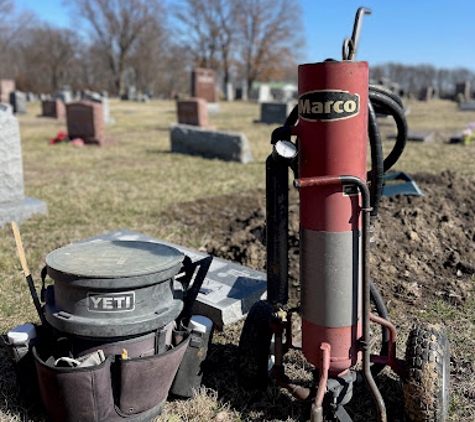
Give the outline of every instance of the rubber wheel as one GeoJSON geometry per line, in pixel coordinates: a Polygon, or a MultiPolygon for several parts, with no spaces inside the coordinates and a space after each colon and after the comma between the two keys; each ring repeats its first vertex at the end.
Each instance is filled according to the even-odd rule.
{"type": "Polygon", "coordinates": [[[243,327],[240,339],[238,353],[238,379],[241,386],[248,390],[258,389],[263,390],[268,386],[269,380],[268,365],[272,335],[271,324],[273,311],[271,305],[265,301],[258,301],[251,307],[243,327]]]}
{"type": "Polygon", "coordinates": [[[446,334],[438,324],[421,324],[411,330],[408,339],[406,353],[407,374],[403,382],[403,389],[408,417],[413,422],[444,422],[448,418],[450,377],[450,353],[449,344],[446,334]]]}

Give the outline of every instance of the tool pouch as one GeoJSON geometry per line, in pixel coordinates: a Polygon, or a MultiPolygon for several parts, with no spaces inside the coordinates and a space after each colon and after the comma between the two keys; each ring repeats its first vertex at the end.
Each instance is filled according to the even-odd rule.
{"type": "Polygon", "coordinates": [[[17,381],[19,387],[20,395],[31,403],[37,398],[39,403],[39,390],[37,380],[34,375],[36,371],[35,364],[31,350],[36,341],[34,340],[24,344],[12,344],[7,337],[2,335],[0,338],[0,346],[5,348],[14,365],[13,365],[17,381]]]}
{"type": "MultiPolygon", "coordinates": [[[[132,421],[136,422],[149,421],[161,413],[171,385],[189,342],[188,335],[179,344],[167,351],[147,356],[123,358],[119,355],[109,354],[102,363],[85,367],[59,367],[54,364],[55,359],[34,346],[33,352],[42,400],[49,415],[54,422],[101,422],[132,421]]],[[[129,341],[126,347],[133,349],[134,342],[129,341]]],[[[115,349],[109,343],[108,349],[115,349]]]]}
{"type": "Polygon", "coordinates": [[[202,333],[195,330],[190,330],[189,341],[188,347],[181,362],[170,390],[170,393],[181,398],[189,398],[193,396],[201,385],[203,374],[203,366],[206,358],[211,336],[211,332],[202,333]]]}

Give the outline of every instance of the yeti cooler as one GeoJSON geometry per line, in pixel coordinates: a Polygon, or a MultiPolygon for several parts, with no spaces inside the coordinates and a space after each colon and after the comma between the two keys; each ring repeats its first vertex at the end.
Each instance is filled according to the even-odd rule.
{"type": "Polygon", "coordinates": [[[164,326],[178,317],[183,307],[183,287],[174,277],[181,271],[184,255],[177,249],[158,243],[135,241],[91,241],[71,244],[49,253],[46,258],[47,273],[54,281],[54,286],[49,286],[46,293],[45,315],[48,322],[60,331],[78,336],[97,338],[109,338],[131,336],[152,331],[164,326]]]}

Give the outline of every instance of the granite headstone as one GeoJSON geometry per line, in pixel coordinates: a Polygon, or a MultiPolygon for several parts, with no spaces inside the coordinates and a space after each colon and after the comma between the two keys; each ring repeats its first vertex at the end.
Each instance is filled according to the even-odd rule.
{"type": "Polygon", "coordinates": [[[15,91],[16,87],[15,82],[14,80],[6,79],[0,79],[0,102],[5,103],[9,103],[10,101],[10,94],[15,91]]]}
{"type": "Polygon", "coordinates": [[[215,79],[215,72],[211,69],[200,68],[196,68],[192,70],[191,97],[203,98],[209,103],[217,103],[218,101],[215,79]]]}
{"type": "Polygon", "coordinates": [[[261,103],[261,117],[260,122],[270,124],[284,124],[288,116],[292,110],[294,103],[289,101],[290,102],[267,102],[261,103]]]}
{"type": "Polygon", "coordinates": [[[12,221],[19,223],[29,218],[34,214],[47,214],[47,208],[44,202],[24,196],[23,166],[22,162],[21,143],[19,125],[16,117],[9,112],[0,110],[0,227],[12,221]]]}
{"type": "Polygon", "coordinates": [[[54,118],[61,119],[65,117],[66,113],[65,105],[63,101],[59,99],[47,99],[42,101],[41,105],[42,109],[42,117],[50,117],[54,118]]]}
{"type": "Polygon", "coordinates": [[[26,112],[26,101],[27,101],[25,93],[19,91],[15,91],[11,93],[10,94],[10,104],[12,105],[13,111],[16,114],[25,114],[26,112]]]}
{"type": "Polygon", "coordinates": [[[199,98],[190,98],[185,100],[177,100],[177,119],[179,124],[183,124],[204,127],[208,127],[208,116],[207,103],[205,99],[199,98]]]}
{"type": "Polygon", "coordinates": [[[115,143],[110,139],[106,138],[105,131],[104,116],[101,103],[83,100],[78,102],[73,102],[66,105],[67,115],[67,129],[70,139],[79,138],[83,140],[85,144],[90,144],[102,146],[115,143]]]}

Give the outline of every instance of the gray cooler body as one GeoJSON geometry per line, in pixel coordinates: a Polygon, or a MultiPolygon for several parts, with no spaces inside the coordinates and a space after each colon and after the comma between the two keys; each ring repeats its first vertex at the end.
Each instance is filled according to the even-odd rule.
{"type": "Polygon", "coordinates": [[[174,248],[158,243],[135,241],[91,241],[72,244],[54,251],[47,255],[46,260],[48,274],[54,281],[54,286],[48,286],[45,308],[46,320],[56,329],[74,335],[92,338],[111,338],[137,335],[155,330],[169,323],[178,317],[183,307],[183,287],[174,277],[181,271],[184,254],[174,248]]]}

